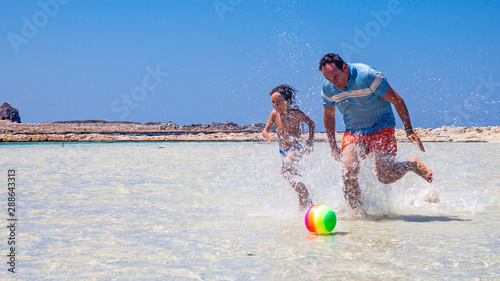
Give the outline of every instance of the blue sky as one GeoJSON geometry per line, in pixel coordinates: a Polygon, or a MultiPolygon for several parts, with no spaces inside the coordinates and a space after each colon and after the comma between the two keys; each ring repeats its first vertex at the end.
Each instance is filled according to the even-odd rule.
{"type": "MultiPolygon", "coordinates": [[[[391,85],[406,101],[414,126],[430,128],[444,126],[477,126],[500,125],[500,74],[496,67],[500,65],[500,1],[413,1],[402,0],[378,1],[254,1],[250,0],[168,1],[137,1],[51,0],[29,1],[0,0],[0,97],[19,110],[23,122],[32,123],[47,121],[100,119],[111,121],[162,122],[171,121],[181,124],[233,121],[239,124],[265,123],[272,108],[268,92],[277,85],[287,83],[298,89],[297,103],[316,123],[319,131],[323,130],[320,88],[323,78],[318,69],[318,60],[326,53],[337,52],[348,62],[361,62],[371,65],[383,73],[391,85]]],[[[338,129],[344,128],[338,116],[338,129]]]]}

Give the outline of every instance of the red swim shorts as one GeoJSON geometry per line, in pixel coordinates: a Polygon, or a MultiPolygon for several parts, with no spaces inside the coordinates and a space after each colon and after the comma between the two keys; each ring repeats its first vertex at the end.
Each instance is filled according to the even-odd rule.
{"type": "Polygon", "coordinates": [[[396,130],[392,127],[388,127],[371,134],[364,134],[345,132],[344,133],[343,139],[341,147],[341,151],[348,145],[354,143],[359,143],[363,144],[366,150],[366,155],[374,151],[372,150],[377,150],[386,151],[396,156],[397,150],[397,142],[394,134],[396,130]]]}

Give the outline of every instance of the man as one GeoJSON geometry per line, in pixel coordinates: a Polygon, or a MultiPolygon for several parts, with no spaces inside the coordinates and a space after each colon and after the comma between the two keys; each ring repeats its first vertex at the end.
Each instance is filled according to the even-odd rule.
{"type": "Polygon", "coordinates": [[[421,151],[425,151],[423,145],[418,136],[414,133],[407,108],[404,101],[391,87],[382,73],[364,64],[346,64],[338,54],[329,53],[322,57],[319,63],[319,69],[325,77],[322,87],[322,93],[324,108],[323,120],[334,160],[342,161],[343,167],[344,197],[355,211],[362,214],[366,214],[360,197],[361,193],[358,181],[358,174],[360,170],[360,161],[365,158],[368,154],[373,153],[376,174],[379,181],[386,184],[392,183],[400,179],[409,171],[413,171],[430,183],[433,178],[432,172],[418,157],[413,157],[405,162],[395,162],[395,157],[397,150],[397,144],[394,134],[395,120],[391,105],[392,103],[403,123],[406,134],[410,141],[418,146],[421,151]],[[344,123],[346,128],[340,150],[335,141],[335,106],[343,115],[344,123]]]}

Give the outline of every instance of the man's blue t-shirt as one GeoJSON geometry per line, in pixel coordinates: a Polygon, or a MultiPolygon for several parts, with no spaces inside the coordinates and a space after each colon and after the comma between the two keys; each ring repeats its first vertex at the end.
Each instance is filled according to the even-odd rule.
{"type": "Polygon", "coordinates": [[[347,89],[339,89],[331,84],[328,80],[324,80],[322,87],[323,104],[327,106],[336,106],[342,114],[347,132],[366,134],[370,134],[388,127],[395,127],[395,118],[391,107],[391,103],[381,97],[387,90],[389,85],[382,73],[367,65],[358,63],[348,64],[350,72],[348,87],[347,89]]]}

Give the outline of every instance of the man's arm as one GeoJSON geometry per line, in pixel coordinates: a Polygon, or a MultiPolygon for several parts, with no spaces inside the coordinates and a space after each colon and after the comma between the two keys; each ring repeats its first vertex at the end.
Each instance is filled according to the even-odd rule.
{"type": "Polygon", "coordinates": [[[407,107],[403,99],[394,91],[390,85],[389,85],[386,93],[381,96],[392,104],[393,104],[397,112],[403,123],[408,139],[419,147],[421,151],[426,152],[421,141],[418,136],[414,133],[409,114],[407,107]]]}
{"type": "Polygon", "coordinates": [[[340,150],[337,145],[335,138],[335,107],[333,106],[328,106],[324,105],[324,111],[323,116],[324,124],[329,143],[332,151],[332,155],[336,161],[341,161],[340,154],[340,150]]]}

